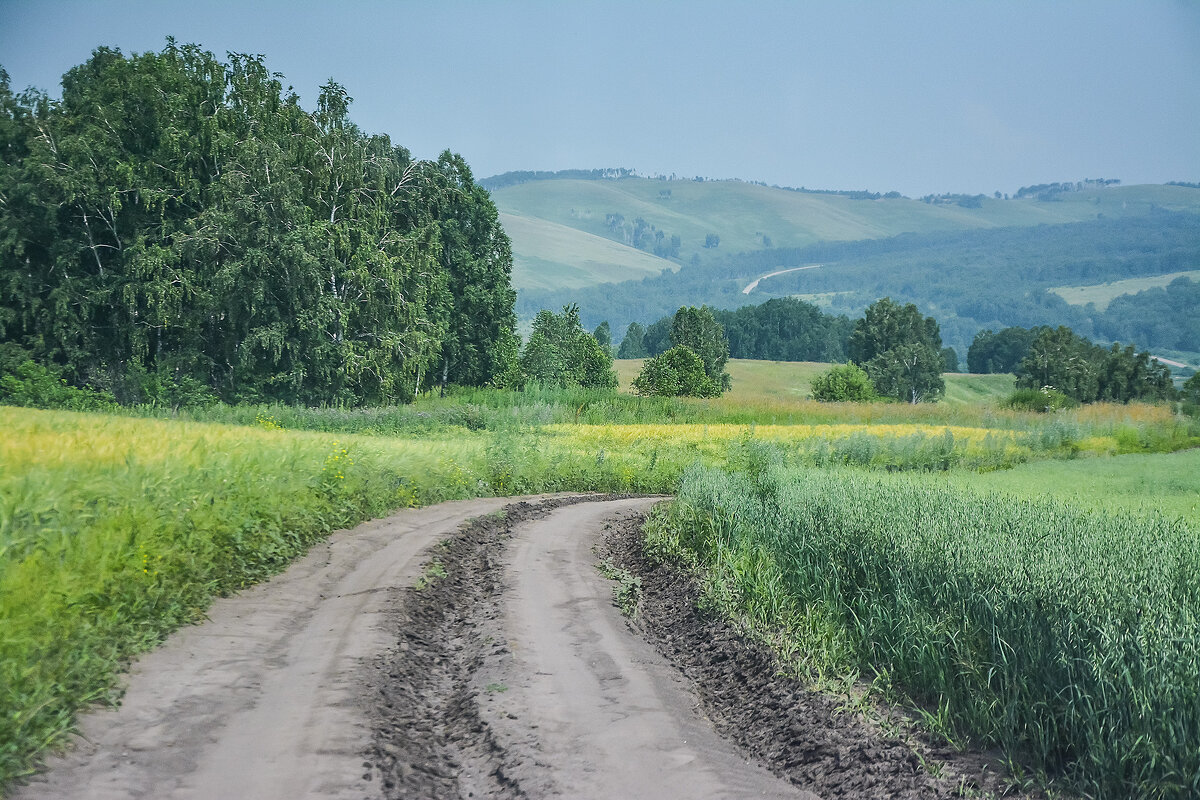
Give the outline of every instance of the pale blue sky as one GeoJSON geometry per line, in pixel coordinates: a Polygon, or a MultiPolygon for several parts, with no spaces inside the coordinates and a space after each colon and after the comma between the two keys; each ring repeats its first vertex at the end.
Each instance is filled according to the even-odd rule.
{"type": "Polygon", "coordinates": [[[648,173],[734,177],[792,186],[925,193],[1015,191],[1020,185],[1101,177],[1132,183],[1200,180],[1200,3],[1195,0],[939,2],[479,2],[145,2],[0,0],[0,60],[17,90],[34,85],[56,94],[59,76],[101,44],[136,52],[161,49],[166,35],[213,50],[262,53],[311,106],[318,85],[333,76],[356,98],[351,115],[368,132],[386,132],[421,158],[448,147],[464,155],[479,178],[507,170],[628,167],[648,173]]]}

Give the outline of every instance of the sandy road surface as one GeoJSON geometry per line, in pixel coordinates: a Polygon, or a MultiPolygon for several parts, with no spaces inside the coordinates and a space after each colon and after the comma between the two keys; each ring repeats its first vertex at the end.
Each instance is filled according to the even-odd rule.
{"type": "MultiPolygon", "coordinates": [[[[82,722],[83,740],[73,753],[53,761],[48,772],[14,793],[16,798],[357,798],[382,796],[385,786],[364,769],[363,756],[381,726],[363,699],[368,667],[396,645],[389,605],[418,578],[428,547],[468,519],[500,508],[510,501],[493,499],[453,503],[407,512],[336,535],[274,580],[214,605],[207,623],[184,630],[136,665],[121,709],[93,713],[82,722]]],[[[813,797],[744,762],[696,711],[698,700],[662,657],[629,630],[611,602],[611,585],[596,572],[591,548],[607,518],[648,508],[652,499],[571,504],[504,532],[503,575],[494,576],[501,600],[484,621],[503,641],[493,659],[475,659],[469,695],[479,704],[470,713],[485,738],[468,734],[466,752],[481,738],[496,744],[508,768],[505,795],[536,797],[813,797]]],[[[498,775],[472,772],[470,760],[450,761],[463,767],[447,778],[463,796],[496,794],[486,783],[498,775]]],[[[415,740],[438,739],[446,719],[420,719],[415,740]]],[[[409,773],[426,767],[420,761],[399,766],[409,773]]]]}
{"type": "Polygon", "coordinates": [[[510,772],[523,791],[534,797],[557,796],[576,798],[672,798],[811,797],[745,760],[696,711],[699,702],[677,670],[646,641],[631,632],[613,602],[613,585],[597,572],[593,549],[607,520],[650,508],[654,500],[635,499],[566,506],[545,519],[526,523],[507,550],[508,585],[502,596],[504,612],[500,625],[512,655],[476,677],[476,684],[508,687],[483,704],[483,718],[510,755],[525,749],[532,758],[510,772]]]}

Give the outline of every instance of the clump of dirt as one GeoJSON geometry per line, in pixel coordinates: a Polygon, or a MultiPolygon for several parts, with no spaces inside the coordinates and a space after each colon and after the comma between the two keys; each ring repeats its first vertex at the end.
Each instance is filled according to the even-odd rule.
{"type": "Polygon", "coordinates": [[[932,741],[892,738],[854,713],[842,713],[837,699],[808,689],[801,681],[786,676],[778,657],[765,645],[747,637],[730,622],[698,608],[699,588],[691,576],[673,566],[649,561],[643,551],[642,522],[636,519],[614,526],[599,555],[640,578],[642,595],[634,626],[692,681],[705,713],[720,733],[738,744],[749,757],[760,761],[776,774],[825,798],[942,798],[992,796],[1018,797],[1002,763],[977,753],[961,753],[932,741]]]}

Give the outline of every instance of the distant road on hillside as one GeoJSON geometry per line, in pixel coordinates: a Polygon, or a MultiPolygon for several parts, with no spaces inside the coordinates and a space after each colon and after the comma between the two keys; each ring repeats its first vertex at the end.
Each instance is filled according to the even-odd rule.
{"type": "Polygon", "coordinates": [[[820,264],[814,264],[806,266],[785,269],[769,273],[761,276],[746,286],[742,291],[743,294],[750,294],[758,285],[761,280],[783,274],[797,271],[813,269],[824,266],[820,264]]]}

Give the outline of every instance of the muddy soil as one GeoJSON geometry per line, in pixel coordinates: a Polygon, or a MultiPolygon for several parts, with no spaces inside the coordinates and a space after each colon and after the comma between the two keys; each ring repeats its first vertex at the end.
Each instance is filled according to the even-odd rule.
{"type": "Polygon", "coordinates": [[[846,699],[810,691],[803,682],[790,676],[770,648],[743,635],[731,622],[699,609],[700,590],[694,579],[675,568],[648,560],[643,551],[640,520],[632,519],[614,526],[600,547],[599,555],[640,578],[641,598],[631,625],[687,676],[701,700],[702,709],[718,731],[739,745],[748,757],[762,760],[772,772],[825,798],[864,798],[1041,797],[1019,792],[997,753],[960,752],[921,733],[901,711],[877,707],[872,716],[887,722],[892,734],[844,707],[846,699]]]}

